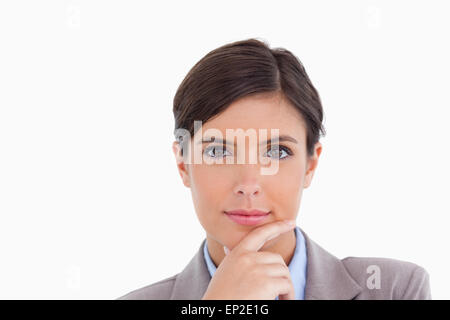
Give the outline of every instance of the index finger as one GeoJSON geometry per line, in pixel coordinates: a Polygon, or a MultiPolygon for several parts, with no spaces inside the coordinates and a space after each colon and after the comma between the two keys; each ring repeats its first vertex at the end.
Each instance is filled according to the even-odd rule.
{"type": "Polygon", "coordinates": [[[280,234],[288,231],[295,227],[295,220],[284,220],[282,221],[278,221],[271,223],[266,224],[253,230],[243,238],[237,246],[232,250],[236,250],[258,251],[265,243],[265,242],[279,235],[280,234]]]}

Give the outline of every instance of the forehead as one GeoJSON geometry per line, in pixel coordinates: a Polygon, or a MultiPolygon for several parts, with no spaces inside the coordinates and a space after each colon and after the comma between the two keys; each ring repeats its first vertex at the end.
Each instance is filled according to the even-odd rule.
{"type": "Polygon", "coordinates": [[[284,96],[280,94],[267,93],[259,94],[244,97],[235,101],[222,113],[202,124],[203,132],[210,128],[218,129],[225,135],[227,129],[236,129],[240,128],[244,130],[251,129],[255,129],[258,133],[258,129],[267,129],[269,133],[271,129],[279,129],[280,135],[286,134],[290,135],[299,141],[305,141],[306,129],[301,114],[288,102],[284,96]]]}

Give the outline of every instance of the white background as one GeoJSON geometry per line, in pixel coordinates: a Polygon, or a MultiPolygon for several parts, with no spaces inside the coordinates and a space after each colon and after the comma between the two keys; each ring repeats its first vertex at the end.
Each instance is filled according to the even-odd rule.
{"type": "Polygon", "coordinates": [[[327,134],[322,140],[323,152],[311,187],[304,192],[297,223],[313,240],[337,257],[356,256],[388,257],[417,263],[429,271],[433,299],[448,299],[450,259],[447,246],[450,242],[449,221],[449,81],[450,67],[448,1],[125,1],[32,1],[2,0],[0,9],[0,299],[114,299],[136,289],[181,272],[198,249],[205,234],[195,215],[190,192],[181,182],[171,148],[174,124],[172,109],[173,96],[188,70],[208,52],[226,43],[253,37],[265,40],[273,47],[284,47],[299,57],[322,98],[327,134]]]}

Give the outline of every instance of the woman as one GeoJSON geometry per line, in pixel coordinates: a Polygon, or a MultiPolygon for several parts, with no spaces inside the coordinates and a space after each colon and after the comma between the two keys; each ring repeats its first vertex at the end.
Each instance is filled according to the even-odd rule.
{"type": "Polygon", "coordinates": [[[431,299],[428,273],[422,267],[410,262],[384,258],[347,257],[341,260],[326,251],[308,237],[304,231],[295,225],[303,190],[310,186],[322,149],[319,139],[325,132],[322,122],[323,112],[320,98],[300,61],[290,51],[280,48],[273,49],[255,38],[228,44],[211,51],[191,69],[179,87],[174,99],[175,135],[173,150],[183,184],[191,190],[194,206],[199,220],[206,232],[206,236],[195,255],[183,271],[171,277],[133,291],[118,299],[431,299]],[[246,153],[257,157],[247,160],[246,153]],[[244,139],[249,136],[248,149],[244,139]]]}

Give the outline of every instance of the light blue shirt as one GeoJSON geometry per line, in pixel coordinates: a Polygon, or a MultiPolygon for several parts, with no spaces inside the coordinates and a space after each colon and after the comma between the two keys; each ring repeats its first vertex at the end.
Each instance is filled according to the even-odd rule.
{"type": "MultiPolygon", "coordinates": [[[[295,300],[304,300],[304,294],[306,282],[307,268],[307,261],[306,246],[304,237],[298,226],[295,228],[296,242],[296,247],[292,258],[288,266],[293,284],[295,291],[295,300]]],[[[205,260],[207,265],[208,270],[212,278],[216,270],[216,267],[211,258],[207,246],[207,240],[206,240],[203,248],[205,260]]],[[[278,296],[277,296],[275,300],[278,300],[278,296]]]]}

